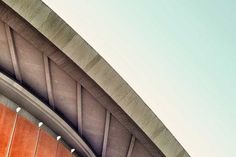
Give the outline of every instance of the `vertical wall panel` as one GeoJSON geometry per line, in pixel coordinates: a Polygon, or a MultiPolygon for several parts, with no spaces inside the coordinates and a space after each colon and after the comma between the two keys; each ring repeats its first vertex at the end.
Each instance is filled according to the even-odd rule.
{"type": "Polygon", "coordinates": [[[0,19],[0,67],[6,72],[13,75],[14,73],[14,71],[11,59],[8,43],[6,35],[5,26],[5,25],[0,19]]]}
{"type": "Polygon", "coordinates": [[[83,88],[82,93],[83,114],[83,135],[92,147],[99,157],[100,156],[101,156],[103,141],[104,130],[105,124],[105,119],[106,113],[105,109],[102,105],[98,103],[94,97],[83,88]]]}
{"type": "Polygon", "coordinates": [[[38,131],[38,127],[26,119],[20,116],[18,116],[17,120],[14,134],[12,144],[10,150],[10,157],[33,157],[35,151],[37,140],[38,131]]]}
{"type": "Polygon", "coordinates": [[[26,119],[20,115],[16,116],[16,112],[12,111],[7,107],[1,104],[0,105],[0,157],[6,157],[8,151],[9,152],[8,156],[11,157],[72,157],[70,150],[61,143],[60,143],[54,138],[42,129],[39,130],[37,126],[27,119],[26,119]]]}
{"type": "Polygon", "coordinates": [[[60,142],[58,145],[57,154],[57,156],[55,157],[72,157],[72,155],[69,150],[64,147],[60,142]]]}
{"type": "Polygon", "coordinates": [[[16,116],[16,113],[12,111],[6,107],[0,104],[0,157],[5,157],[6,153],[7,153],[8,147],[10,143],[11,137],[13,130],[15,120],[16,116]]]}
{"type": "Polygon", "coordinates": [[[111,116],[111,120],[109,133],[108,138],[107,155],[108,157],[112,156],[119,157],[123,157],[127,155],[128,150],[131,138],[131,135],[127,129],[123,126],[121,124],[114,116],[111,116]]]}
{"type": "Polygon", "coordinates": [[[48,99],[47,97],[46,82],[44,66],[43,55],[42,53],[23,38],[21,36],[14,32],[14,38],[17,56],[19,64],[21,74],[23,82],[27,84],[31,89],[38,94],[38,96],[42,97],[46,100],[48,99]]]}
{"type": "Polygon", "coordinates": [[[56,157],[57,147],[57,143],[56,139],[55,139],[49,135],[44,131],[42,130],[40,130],[40,134],[38,142],[37,149],[35,156],[36,157],[56,157]]]}
{"type": "Polygon", "coordinates": [[[74,128],[77,128],[77,104],[76,93],[77,88],[76,83],[73,79],[58,67],[54,62],[50,61],[51,74],[52,78],[52,84],[54,100],[55,105],[55,109],[61,113],[63,117],[70,121],[73,125],[74,128]]]}

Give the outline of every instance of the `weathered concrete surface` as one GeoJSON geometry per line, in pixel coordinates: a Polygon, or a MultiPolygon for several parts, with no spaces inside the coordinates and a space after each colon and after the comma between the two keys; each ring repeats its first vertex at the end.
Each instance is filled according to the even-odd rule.
{"type": "Polygon", "coordinates": [[[159,148],[167,157],[187,157],[189,155],[170,132],[158,118],[148,107],[144,102],[126,82],[121,77],[102,57],[67,24],[40,0],[1,0],[10,7],[30,23],[34,27],[46,37],[61,50],[93,79],[134,121],[159,148]]]}

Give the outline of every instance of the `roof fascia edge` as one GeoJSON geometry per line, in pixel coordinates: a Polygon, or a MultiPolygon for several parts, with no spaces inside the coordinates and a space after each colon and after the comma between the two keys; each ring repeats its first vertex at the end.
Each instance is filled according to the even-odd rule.
{"type": "Polygon", "coordinates": [[[186,151],[160,120],[145,103],[136,93],[116,71],[93,49],[90,45],[50,8],[40,0],[1,0],[26,20],[42,34],[47,38],[75,63],[91,77],[132,119],[144,132],[163,153],[166,157],[185,157],[189,156],[186,151]]]}

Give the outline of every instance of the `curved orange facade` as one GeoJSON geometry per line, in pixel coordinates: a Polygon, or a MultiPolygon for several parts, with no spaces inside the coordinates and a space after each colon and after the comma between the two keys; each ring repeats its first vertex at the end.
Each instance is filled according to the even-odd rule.
{"type": "Polygon", "coordinates": [[[59,141],[55,139],[45,131],[34,124],[27,119],[1,104],[0,105],[0,157],[34,157],[71,157],[73,156],[67,148],[59,141]]]}

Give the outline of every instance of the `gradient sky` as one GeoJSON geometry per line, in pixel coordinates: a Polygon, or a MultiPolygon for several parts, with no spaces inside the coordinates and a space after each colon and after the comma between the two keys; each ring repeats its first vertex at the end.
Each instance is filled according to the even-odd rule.
{"type": "Polygon", "coordinates": [[[90,45],[96,49],[133,88],[143,99],[147,104],[151,108],[189,153],[192,157],[236,157],[236,151],[236,70],[236,0],[230,0],[114,0],[42,0],[48,5],[57,13],[83,37],[90,45]]]}

